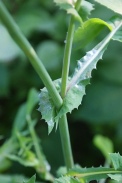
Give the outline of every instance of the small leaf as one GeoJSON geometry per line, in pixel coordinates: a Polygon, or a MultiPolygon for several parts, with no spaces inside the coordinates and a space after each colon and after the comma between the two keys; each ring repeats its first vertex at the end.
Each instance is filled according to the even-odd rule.
{"type": "Polygon", "coordinates": [[[83,0],[81,4],[81,9],[80,7],[79,13],[83,20],[83,21],[87,20],[89,15],[90,15],[92,10],[94,10],[94,5],[91,3],[85,0],[83,0]]]}
{"type": "Polygon", "coordinates": [[[82,20],[75,8],[74,3],[72,0],[54,0],[55,3],[62,9],[66,10],[68,14],[70,14],[74,15],[74,17],[82,23],[82,20]]]}
{"type": "Polygon", "coordinates": [[[110,31],[112,30],[112,26],[110,25],[106,22],[98,18],[92,18],[88,20],[83,23],[82,26],[77,29],[74,36],[74,42],[73,44],[75,45],[73,45],[75,49],[82,48],[89,44],[103,29],[103,28],[107,27],[110,31]]]}
{"type": "Polygon", "coordinates": [[[36,179],[36,175],[34,175],[27,181],[22,183],[35,183],[36,179]]]}
{"type": "Polygon", "coordinates": [[[113,145],[112,141],[108,138],[100,135],[96,135],[93,141],[95,142],[93,143],[97,146],[96,147],[100,149],[100,150],[108,161],[110,160],[109,153],[113,153],[113,145]]]}
{"type": "Polygon", "coordinates": [[[122,156],[118,153],[110,153],[110,157],[112,162],[115,169],[116,170],[120,169],[121,167],[122,169],[122,156]]]}
{"type": "MultiPolygon", "coordinates": [[[[55,179],[54,183],[80,183],[80,181],[75,178],[67,176],[63,177],[61,177],[57,179],[55,179]]],[[[84,183],[83,181],[82,183],[84,183]]]]}
{"type": "MultiPolygon", "coordinates": [[[[109,22],[110,25],[114,28],[117,26],[122,19],[121,17],[115,16],[111,18],[109,22]]],[[[115,34],[112,38],[113,40],[117,41],[122,42],[122,26],[115,34]]]]}
{"type": "Polygon", "coordinates": [[[122,15],[122,0],[101,0],[103,1],[99,0],[94,0],[97,2],[105,6],[115,12],[122,15]]]}
{"type": "Polygon", "coordinates": [[[118,174],[112,175],[114,174],[108,174],[109,177],[114,180],[118,182],[121,181],[122,181],[122,175],[118,174]]]}
{"type": "Polygon", "coordinates": [[[41,91],[40,95],[39,96],[40,99],[39,108],[38,110],[41,112],[42,118],[43,119],[47,122],[48,126],[48,132],[49,134],[52,130],[54,126],[54,119],[56,114],[56,110],[53,102],[50,96],[49,95],[49,94],[46,88],[43,88],[41,91]]]}

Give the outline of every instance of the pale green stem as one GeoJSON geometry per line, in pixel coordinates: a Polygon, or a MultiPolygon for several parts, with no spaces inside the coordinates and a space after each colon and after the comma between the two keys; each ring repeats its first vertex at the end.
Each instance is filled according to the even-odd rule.
{"type": "Polygon", "coordinates": [[[38,140],[37,136],[34,129],[32,125],[32,121],[30,115],[27,115],[26,118],[30,132],[30,134],[31,134],[34,146],[37,157],[39,160],[39,164],[40,162],[41,167],[43,167],[43,168],[42,172],[45,173],[46,171],[46,166],[44,162],[44,157],[42,157],[41,151],[38,140]]]}
{"type": "MultiPolygon", "coordinates": [[[[62,76],[61,93],[61,97],[63,98],[65,97],[67,84],[68,79],[69,69],[71,53],[73,39],[75,26],[75,20],[74,16],[71,16],[71,18],[70,22],[66,39],[66,43],[65,47],[63,63],[62,76]]],[[[67,116],[65,115],[63,115],[59,122],[59,126],[61,139],[63,150],[63,152],[67,169],[68,169],[72,168],[74,164],[72,152],[71,146],[69,133],[67,120],[67,116]]],[[[76,10],[78,10],[80,6],[82,0],[78,0],[75,6],[76,10]]]]}
{"type": "MultiPolygon", "coordinates": [[[[69,72],[70,60],[71,56],[71,52],[73,40],[74,33],[75,27],[75,19],[73,15],[72,14],[71,19],[69,25],[68,32],[67,34],[65,44],[66,42],[64,53],[63,63],[62,76],[61,94],[62,98],[64,98],[65,97],[67,84],[69,72]]],[[[79,0],[76,2],[75,9],[78,10],[81,4],[81,1],[83,0],[79,0]]]]}
{"type": "Polygon", "coordinates": [[[55,106],[59,109],[61,106],[63,102],[52,81],[44,66],[41,61],[38,57],[34,50],[30,44],[24,36],[17,25],[16,24],[11,16],[7,10],[1,0],[0,3],[0,18],[3,23],[6,27],[8,31],[14,40],[19,46],[23,51],[28,58],[34,68],[42,80],[44,84],[48,90],[54,102],[55,106]]]}
{"type": "Polygon", "coordinates": [[[61,139],[62,146],[63,150],[64,158],[67,169],[67,170],[73,167],[74,164],[73,159],[72,151],[71,146],[69,132],[67,123],[67,119],[66,115],[63,115],[59,121],[59,127],[61,139]]]}

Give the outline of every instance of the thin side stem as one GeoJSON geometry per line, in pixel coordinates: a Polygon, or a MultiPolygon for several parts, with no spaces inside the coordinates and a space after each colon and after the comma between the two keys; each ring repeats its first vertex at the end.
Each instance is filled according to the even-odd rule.
{"type": "Polygon", "coordinates": [[[49,75],[40,59],[38,57],[34,50],[30,44],[24,36],[18,27],[9,13],[2,2],[1,0],[0,2],[0,18],[10,34],[14,40],[19,46],[23,51],[28,58],[34,68],[43,82],[50,94],[53,100],[56,107],[59,108],[60,108],[63,102],[53,83],[49,75]]]}
{"type": "Polygon", "coordinates": [[[32,121],[30,115],[27,115],[26,118],[28,125],[30,133],[32,137],[33,142],[36,154],[39,160],[40,164],[43,168],[43,170],[41,171],[46,172],[46,166],[45,166],[43,158],[41,154],[41,150],[39,145],[37,136],[34,129],[32,125],[32,121]]]}
{"type": "MultiPolygon", "coordinates": [[[[69,26],[67,35],[65,48],[64,55],[63,63],[62,76],[61,93],[61,97],[63,98],[65,97],[67,84],[68,79],[69,69],[71,53],[73,39],[75,26],[75,20],[74,16],[71,16],[71,18],[69,26]]],[[[67,116],[65,115],[63,115],[59,122],[59,126],[60,134],[62,145],[63,151],[65,162],[67,169],[67,170],[73,167],[74,165],[73,157],[72,152],[70,139],[68,125],[67,120],[67,116]]],[[[78,10],[80,6],[82,0],[77,0],[76,4],[75,5],[76,10],[78,10]]]]}
{"type": "MultiPolygon", "coordinates": [[[[73,40],[74,33],[75,27],[75,20],[74,16],[71,16],[71,17],[70,21],[67,35],[66,39],[66,43],[64,53],[63,63],[62,76],[61,94],[62,98],[64,98],[65,97],[67,84],[69,72],[70,60],[71,56],[71,52],[73,40]]],[[[77,0],[76,4],[75,5],[76,10],[78,10],[81,4],[81,1],[83,0],[77,0]]]]}

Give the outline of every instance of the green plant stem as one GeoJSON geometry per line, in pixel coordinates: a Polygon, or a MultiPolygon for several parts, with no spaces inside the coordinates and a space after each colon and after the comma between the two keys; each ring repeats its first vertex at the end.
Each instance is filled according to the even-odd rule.
{"type": "MultiPolygon", "coordinates": [[[[71,16],[71,18],[69,26],[67,35],[65,48],[64,55],[63,63],[62,76],[61,93],[61,97],[63,98],[65,97],[67,84],[68,79],[69,69],[71,53],[73,39],[75,26],[75,20],[74,16],[71,16]]],[[[62,144],[63,151],[65,162],[67,169],[68,169],[72,168],[74,164],[72,152],[70,140],[68,125],[67,120],[67,116],[65,115],[63,115],[59,122],[60,135],[62,144]]],[[[76,10],[78,10],[80,6],[82,0],[78,0],[75,5],[76,10]]]]}
{"type": "Polygon", "coordinates": [[[67,121],[67,119],[66,115],[63,115],[59,121],[59,127],[61,139],[62,146],[63,150],[64,158],[67,169],[67,170],[73,167],[74,163],[73,158],[71,146],[69,133],[67,121]]]}
{"type": "Polygon", "coordinates": [[[42,168],[43,166],[42,172],[46,172],[46,165],[44,163],[44,157],[42,157],[41,152],[41,150],[39,145],[37,136],[34,129],[32,125],[32,121],[30,115],[27,115],[26,118],[28,125],[30,133],[32,137],[33,142],[36,154],[39,160],[39,162],[41,166],[42,168]]]}
{"type": "MultiPolygon", "coordinates": [[[[65,97],[67,84],[69,72],[70,61],[71,53],[72,46],[74,33],[75,27],[75,18],[72,14],[70,21],[67,35],[66,39],[66,43],[64,53],[63,63],[62,76],[61,94],[62,98],[64,98],[65,97]]],[[[75,3],[75,8],[78,12],[79,6],[80,8],[81,2],[82,0],[77,0],[76,5],[75,3]]]]}
{"type": "Polygon", "coordinates": [[[49,75],[41,61],[38,57],[34,50],[30,44],[21,32],[20,30],[7,10],[1,0],[0,3],[0,18],[3,23],[6,27],[8,31],[14,40],[19,46],[23,51],[28,58],[34,68],[43,82],[50,94],[56,107],[59,109],[61,106],[63,102],[53,83],[49,75]]]}

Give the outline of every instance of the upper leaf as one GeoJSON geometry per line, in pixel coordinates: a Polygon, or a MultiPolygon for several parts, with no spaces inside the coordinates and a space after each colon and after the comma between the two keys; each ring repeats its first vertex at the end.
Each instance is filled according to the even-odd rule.
{"type": "Polygon", "coordinates": [[[110,153],[110,157],[114,167],[116,170],[122,168],[122,156],[118,153],[110,153]]]}
{"type": "Polygon", "coordinates": [[[82,22],[82,20],[77,11],[75,8],[75,5],[73,0],[54,0],[55,3],[62,9],[66,10],[68,14],[70,14],[75,15],[73,16],[81,22],[82,22]]]}
{"type": "Polygon", "coordinates": [[[94,139],[94,143],[100,150],[108,161],[109,161],[110,155],[109,157],[109,153],[112,153],[113,151],[113,145],[112,141],[108,138],[101,135],[96,135],[94,139]]]}
{"type": "MultiPolygon", "coordinates": [[[[111,18],[109,22],[109,23],[113,28],[114,29],[119,23],[122,19],[121,17],[115,16],[111,18]]],[[[115,34],[112,38],[112,39],[117,41],[122,42],[122,26],[115,34]]]]}
{"type": "Polygon", "coordinates": [[[91,13],[92,10],[94,10],[94,5],[91,3],[85,0],[82,0],[81,7],[79,11],[79,13],[83,20],[84,22],[87,18],[88,20],[88,17],[91,13]]]}
{"type": "Polygon", "coordinates": [[[74,36],[74,47],[77,48],[82,48],[84,47],[94,39],[103,29],[103,28],[107,27],[110,30],[112,30],[112,26],[110,25],[106,22],[98,18],[92,18],[88,20],[83,23],[82,26],[77,29],[74,36]]]}
{"type": "MultiPolygon", "coordinates": [[[[122,24],[122,22],[121,21],[114,30],[100,43],[94,48],[86,54],[83,58],[78,61],[78,66],[75,70],[75,72],[72,78],[70,80],[69,78],[69,83],[67,87],[67,92],[65,97],[63,101],[63,104],[60,110],[58,111],[57,111],[53,102],[46,88],[42,89],[40,95],[40,105],[39,110],[42,114],[42,118],[45,119],[48,124],[48,128],[49,132],[50,133],[54,126],[54,123],[57,122],[62,115],[72,111],[74,108],[78,108],[78,107],[81,103],[82,97],[84,96],[85,92],[85,87],[89,82],[89,78],[91,77],[91,73],[94,68],[96,68],[96,65],[99,59],[101,59],[104,52],[108,44],[112,37],[122,24]]],[[[60,88],[61,82],[62,81],[58,80],[54,82],[54,83],[59,93],[60,93],[60,88]]]]}
{"type": "Polygon", "coordinates": [[[122,25],[122,20],[120,20],[116,27],[116,28],[112,29],[114,30],[110,32],[111,33],[107,35],[105,39],[92,49],[91,51],[87,52],[87,54],[82,58],[78,61],[77,68],[76,68],[73,76],[67,88],[67,91],[80,81],[91,77],[91,74],[92,70],[96,68],[96,63],[97,65],[98,60],[102,58],[103,54],[106,49],[109,42],[112,38],[114,35],[122,25]]]}
{"type": "Polygon", "coordinates": [[[99,0],[94,0],[97,2],[105,6],[115,12],[122,15],[122,0],[101,0],[103,1],[99,0]]]}
{"type": "Polygon", "coordinates": [[[22,182],[25,183],[35,183],[36,179],[36,175],[34,175],[26,182],[22,182]]]}

